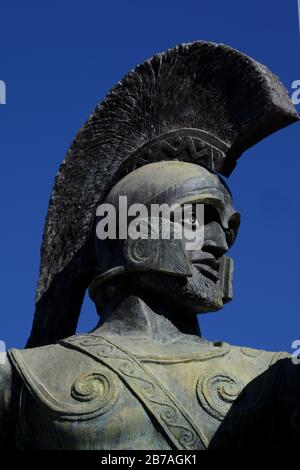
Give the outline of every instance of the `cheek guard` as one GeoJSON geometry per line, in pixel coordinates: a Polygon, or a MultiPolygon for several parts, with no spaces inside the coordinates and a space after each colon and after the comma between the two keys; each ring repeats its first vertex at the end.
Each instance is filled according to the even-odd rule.
{"type": "Polygon", "coordinates": [[[183,239],[181,225],[162,218],[152,218],[150,219],[140,219],[128,225],[128,237],[123,246],[124,265],[127,270],[132,272],[141,271],[153,271],[185,277],[192,277],[192,266],[187,256],[185,249],[185,240],[183,239]]]}

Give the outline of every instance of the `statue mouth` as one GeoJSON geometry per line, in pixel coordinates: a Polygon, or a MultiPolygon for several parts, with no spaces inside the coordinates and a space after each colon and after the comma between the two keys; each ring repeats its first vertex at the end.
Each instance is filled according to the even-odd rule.
{"type": "Polygon", "coordinates": [[[198,257],[191,260],[191,261],[193,265],[197,270],[199,272],[204,275],[210,279],[214,282],[217,282],[219,279],[219,275],[220,261],[215,258],[211,253],[204,252],[201,254],[203,255],[198,257]]]}

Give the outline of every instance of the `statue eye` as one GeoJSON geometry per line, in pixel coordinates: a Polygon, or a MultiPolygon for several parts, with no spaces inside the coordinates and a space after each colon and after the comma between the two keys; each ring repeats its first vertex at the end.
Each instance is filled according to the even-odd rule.
{"type": "Polygon", "coordinates": [[[197,214],[196,209],[197,211],[196,205],[193,205],[192,208],[192,210],[188,218],[188,223],[193,227],[191,228],[196,229],[199,225],[199,221],[197,217],[197,214]]]}
{"type": "Polygon", "coordinates": [[[190,220],[191,224],[194,224],[192,225],[196,224],[197,220],[195,213],[194,215],[193,213],[190,217],[190,220]]]}
{"type": "Polygon", "coordinates": [[[196,208],[194,206],[191,211],[182,218],[182,224],[184,224],[186,228],[195,230],[199,225],[199,222],[197,218],[196,212],[196,208]]]}

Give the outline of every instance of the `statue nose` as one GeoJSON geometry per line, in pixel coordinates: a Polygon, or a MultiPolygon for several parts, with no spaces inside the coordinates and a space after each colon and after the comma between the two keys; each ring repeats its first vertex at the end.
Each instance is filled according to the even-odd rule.
{"type": "Polygon", "coordinates": [[[223,255],[227,252],[229,248],[226,239],[226,235],[221,225],[217,222],[212,222],[204,226],[204,239],[203,250],[212,253],[217,259],[223,255]]]}

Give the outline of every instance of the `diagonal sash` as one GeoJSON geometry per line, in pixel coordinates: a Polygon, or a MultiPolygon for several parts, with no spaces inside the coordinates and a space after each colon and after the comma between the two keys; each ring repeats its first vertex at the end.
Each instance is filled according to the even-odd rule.
{"type": "Polygon", "coordinates": [[[206,448],[208,443],[207,439],[194,422],[193,418],[184,410],[175,397],[161,384],[159,380],[146,369],[133,354],[130,353],[110,339],[99,335],[77,335],[58,342],[63,346],[77,350],[86,354],[115,372],[137,398],[151,416],[154,417],[175,449],[184,450],[200,450],[206,448]]]}

